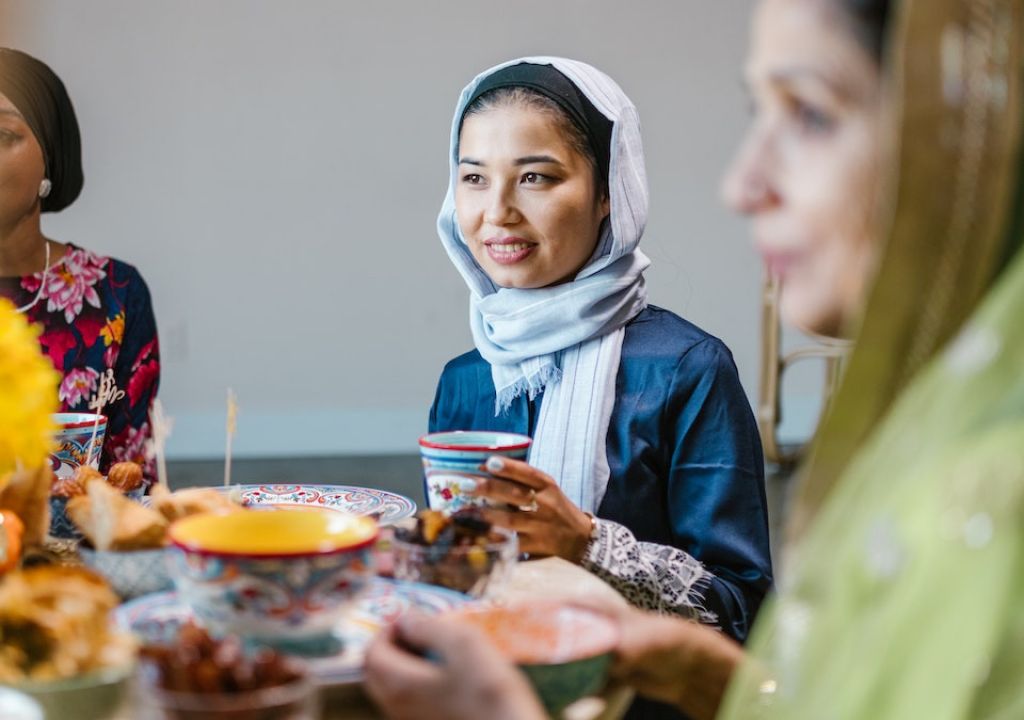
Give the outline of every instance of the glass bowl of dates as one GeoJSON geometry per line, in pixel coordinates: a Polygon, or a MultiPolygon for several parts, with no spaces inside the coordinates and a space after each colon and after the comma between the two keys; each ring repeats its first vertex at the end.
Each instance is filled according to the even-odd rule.
{"type": "Polygon", "coordinates": [[[421,511],[415,518],[395,527],[392,543],[393,571],[395,579],[437,585],[456,590],[476,598],[494,595],[502,586],[518,559],[518,539],[513,531],[490,524],[476,508],[466,508],[449,515],[429,510],[421,511]]]}
{"type": "Polygon", "coordinates": [[[248,648],[237,637],[214,638],[195,623],[190,622],[181,626],[173,643],[168,645],[146,644],[140,650],[136,686],[137,720],[314,720],[319,717],[319,699],[317,690],[304,665],[299,661],[267,648],[248,648]]]}

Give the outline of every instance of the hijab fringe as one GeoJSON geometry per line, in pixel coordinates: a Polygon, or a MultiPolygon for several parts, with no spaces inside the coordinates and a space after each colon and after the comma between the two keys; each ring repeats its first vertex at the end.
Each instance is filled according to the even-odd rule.
{"type": "Polygon", "coordinates": [[[554,365],[546,365],[528,378],[521,378],[515,383],[496,393],[495,413],[497,417],[508,412],[514,400],[522,394],[526,394],[531,402],[548,386],[559,382],[562,377],[562,370],[554,365]]]}

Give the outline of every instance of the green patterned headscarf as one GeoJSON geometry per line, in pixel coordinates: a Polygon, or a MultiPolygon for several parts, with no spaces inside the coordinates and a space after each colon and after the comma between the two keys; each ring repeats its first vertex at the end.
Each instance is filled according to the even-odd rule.
{"type": "Polygon", "coordinates": [[[890,232],[847,375],[803,478],[798,534],[783,583],[758,618],[748,648],[751,656],[732,683],[718,718],[782,720],[1007,720],[1024,718],[1024,278],[1021,112],[1024,89],[1024,0],[906,0],[900,4],[891,58],[898,162],[890,232]]]}
{"type": "Polygon", "coordinates": [[[956,333],[1000,275],[1020,243],[1019,233],[1009,231],[1020,206],[1021,109],[1019,4],[1008,0],[917,0],[895,4],[893,41],[888,57],[891,127],[891,202],[881,213],[888,225],[887,242],[843,382],[804,467],[790,537],[800,536],[851,460],[909,382],[956,333]]]}

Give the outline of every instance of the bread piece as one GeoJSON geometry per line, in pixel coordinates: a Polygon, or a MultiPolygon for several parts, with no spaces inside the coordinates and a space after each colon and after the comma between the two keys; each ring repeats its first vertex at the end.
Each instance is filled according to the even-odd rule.
{"type": "Polygon", "coordinates": [[[235,511],[243,509],[225,493],[212,488],[192,488],[181,490],[171,493],[161,484],[153,487],[150,495],[153,507],[170,522],[192,515],[207,512],[224,512],[235,511]]]}
{"type": "Polygon", "coordinates": [[[96,479],[102,479],[103,475],[96,469],[88,465],[81,465],[76,468],[72,477],[80,483],[84,487],[87,485],[89,481],[96,479]]]}
{"type": "Polygon", "coordinates": [[[126,551],[161,547],[165,543],[166,531],[169,523],[161,514],[129,499],[102,480],[92,480],[87,487],[87,495],[73,498],[68,502],[67,511],[71,519],[97,550],[126,551]]]}
{"type": "Polygon", "coordinates": [[[120,462],[111,466],[108,471],[107,480],[109,484],[123,492],[128,492],[138,489],[143,483],[143,472],[141,466],[133,462],[120,462]]]}
{"type": "Polygon", "coordinates": [[[131,657],[123,652],[111,654],[113,649],[125,646],[125,638],[111,633],[109,614],[119,600],[102,578],[83,568],[56,566],[41,566],[7,575],[0,585],[0,635],[4,641],[0,646],[0,682],[15,682],[25,679],[42,680],[71,677],[100,667],[125,664],[131,657]]]}

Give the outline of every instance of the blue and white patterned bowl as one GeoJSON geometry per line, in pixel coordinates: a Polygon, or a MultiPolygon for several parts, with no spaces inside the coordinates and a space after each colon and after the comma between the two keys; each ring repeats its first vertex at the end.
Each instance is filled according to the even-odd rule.
{"type": "Polygon", "coordinates": [[[129,551],[99,551],[80,545],[79,552],[84,564],[91,568],[104,577],[115,591],[124,601],[147,594],[169,590],[173,586],[168,567],[168,552],[166,548],[129,551]]]}
{"type": "Polygon", "coordinates": [[[200,622],[215,634],[236,634],[252,644],[268,645],[287,652],[314,656],[338,652],[339,640],[335,633],[340,618],[368,585],[374,574],[373,550],[379,531],[373,519],[320,509],[283,509],[260,512],[197,515],[176,522],[169,529],[171,574],[176,587],[200,622]]]}
{"type": "Polygon", "coordinates": [[[451,513],[468,506],[483,505],[486,501],[469,494],[475,486],[475,479],[488,476],[487,471],[480,469],[489,457],[496,455],[525,461],[532,441],[530,437],[511,433],[484,431],[452,431],[427,434],[420,438],[419,443],[424,472],[425,492],[430,509],[451,513]]]}

